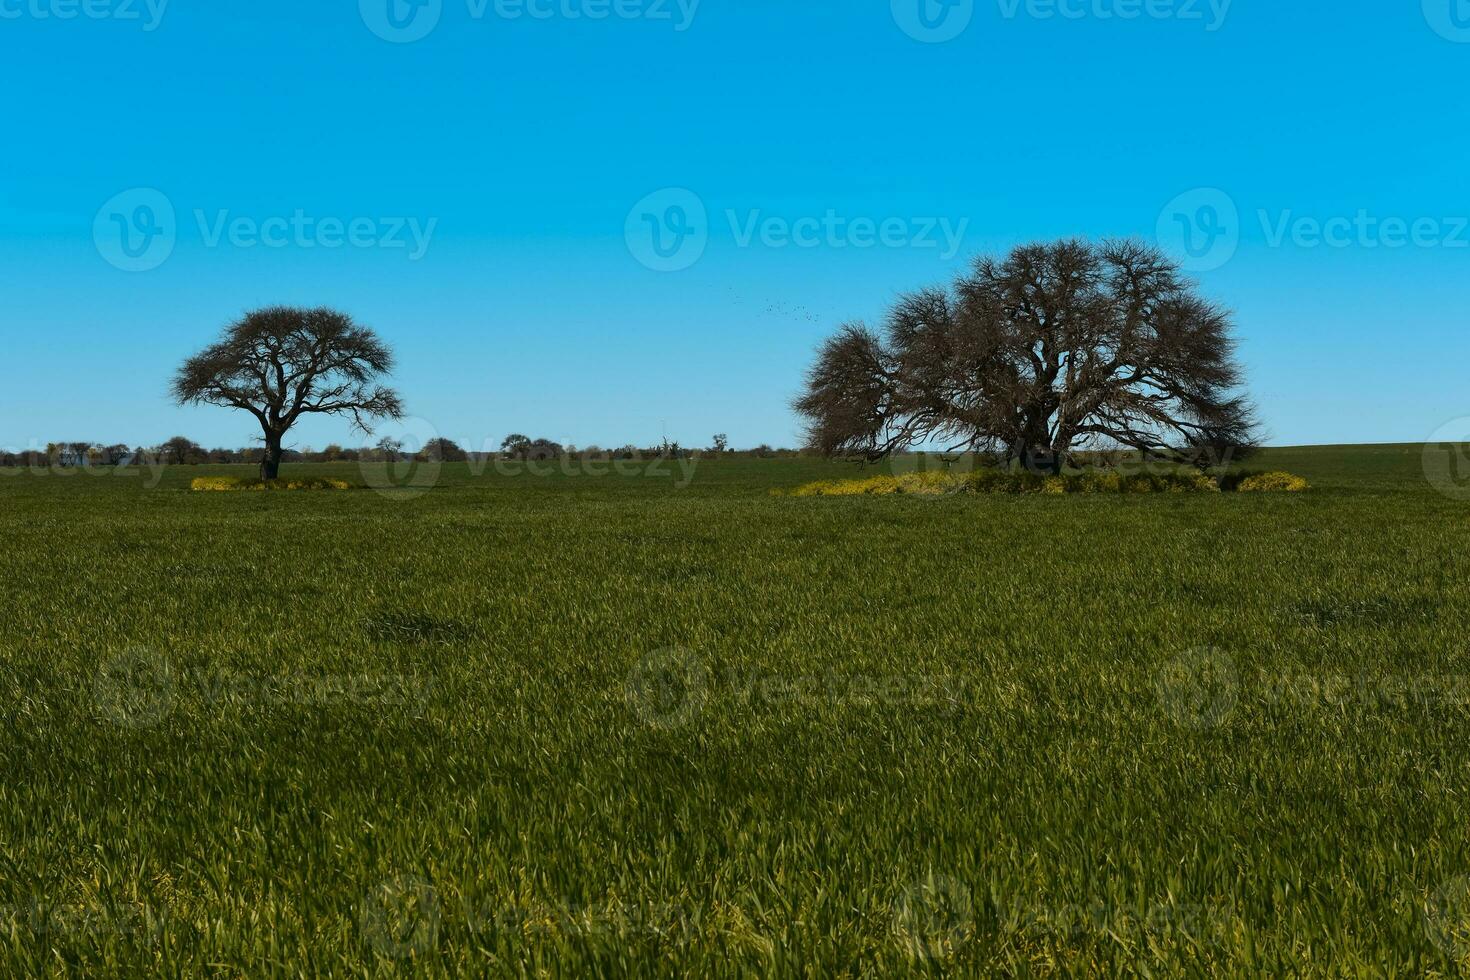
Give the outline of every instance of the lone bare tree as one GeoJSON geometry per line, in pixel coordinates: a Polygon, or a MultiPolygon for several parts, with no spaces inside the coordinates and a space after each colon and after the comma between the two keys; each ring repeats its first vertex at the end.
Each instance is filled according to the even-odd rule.
{"type": "Polygon", "coordinates": [[[381,418],[402,418],[403,406],[396,392],[375,382],[392,369],[393,354],[371,329],[356,324],[350,316],[325,308],[307,309],[278,306],[251,312],[225,329],[220,340],[189,359],[178,369],[171,391],[178,404],[205,404],[242,409],[254,415],[263,429],[265,447],[259,473],[264,480],[278,477],[284,436],[304,414],[350,415],[359,431],[371,432],[370,421],[381,418]]]}
{"type": "Polygon", "coordinates": [[[1242,382],[1228,312],[1199,297],[1175,264],[1154,248],[1132,241],[1093,244],[1075,240],[1018,247],[1005,259],[982,258],[948,290],[933,288],[902,297],[889,313],[883,338],[861,323],[847,324],[822,346],[794,408],[808,421],[808,444],[828,454],[878,459],[918,444],[939,444],[947,451],[990,452],[1038,471],[1058,472],[1085,448],[1127,448],[1150,458],[1205,465],[1247,453],[1255,444],[1253,408],[1238,391],[1242,382]]]}

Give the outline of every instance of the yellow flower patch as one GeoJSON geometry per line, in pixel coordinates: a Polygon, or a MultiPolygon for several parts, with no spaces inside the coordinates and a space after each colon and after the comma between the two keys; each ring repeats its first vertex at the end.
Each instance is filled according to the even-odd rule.
{"type": "Polygon", "coordinates": [[[191,481],[191,490],[198,492],[260,491],[299,491],[322,490],[344,491],[352,489],[352,485],[344,481],[330,478],[321,478],[290,480],[279,479],[270,481],[232,477],[200,477],[191,481]]]}

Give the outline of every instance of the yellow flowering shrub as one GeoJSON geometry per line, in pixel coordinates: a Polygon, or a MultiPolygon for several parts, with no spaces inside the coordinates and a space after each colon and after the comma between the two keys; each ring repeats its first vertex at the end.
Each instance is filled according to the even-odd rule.
{"type": "Polygon", "coordinates": [[[232,477],[200,477],[191,481],[191,490],[196,491],[212,492],[233,491],[278,491],[331,490],[340,491],[352,489],[351,484],[341,480],[330,478],[321,478],[290,480],[279,479],[270,481],[232,477]]]}
{"type": "Polygon", "coordinates": [[[918,473],[899,476],[876,476],[863,479],[819,481],[796,488],[790,495],[799,497],[820,496],[899,495],[935,495],[957,491],[957,483],[943,473],[918,473]]]}
{"type": "Polygon", "coordinates": [[[1241,480],[1236,488],[1237,492],[1300,492],[1310,489],[1310,484],[1303,478],[1286,472],[1274,471],[1248,476],[1241,480]]]}
{"type": "Polygon", "coordinates": [[[1218,493],[1224,490],[1254,492],[1306,490],[1309,484],[1301,478],[1281,472],[1252,475],[1239,475],[1218,479],[1204,474],[1184,471],[1125,475],[1112,471],[1092,471],[1054,476],[1044,476],[1022,471],[985,468],[963,475],[932,473],[869,477],[865,479],[820,481],[797,488],[789,494],[797,497],[873,495],[1006,494],[1037,493],[1051,495],[1076,494],[1218,493]]]}
{"type": "Polygon", "coordinates": [[[241,479],[232,477],[201,477],[193,480],[190,487],[194,491],[228,491],[240,489],[241,479]]]}
{"type": "Polygon", "coordinates": [[[1122,493],[1122,478],[1118,473],[1103,471],[1089,471],[1076,478],[1078,486],[1074,492],[1089,493],[1122,493]]]}

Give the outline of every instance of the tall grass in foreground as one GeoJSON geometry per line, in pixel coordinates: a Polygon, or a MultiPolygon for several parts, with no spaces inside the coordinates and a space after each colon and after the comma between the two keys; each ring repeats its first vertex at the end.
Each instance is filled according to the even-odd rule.
{"type": "MultiPolygon", "coordinates": [[[[428,493],[188,493],[191,478],[249,471],[173,469],[156,490],[128,477],[0,476],[0,936],[0,975],[1036,975],[1454,975],[1470,962],[1470,845],[1463,798],[1470,757],[1470,670],[1463,614],[1470,596],[1470,513],[1423,482],[1417,446],[1270,453],[1262,463],[1307,477],[1312,493],[791,498],[768,491],[870,473],[811,461],[706,463],[682,492],[671,477],[479,477],[448,466],[428,493]]],[[[286,475],[361,482],[354,467],[320,466],[286,475]]]]}

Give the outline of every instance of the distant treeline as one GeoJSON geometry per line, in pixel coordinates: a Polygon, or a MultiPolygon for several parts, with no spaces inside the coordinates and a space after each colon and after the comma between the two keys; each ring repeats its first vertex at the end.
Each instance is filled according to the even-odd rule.
{"type": "MultiPolygon", "coordinates": [[[[653,447],[639,447],[631,443],[617,448],[563,445],[549,439],[512,435],[494,452],[470,452],[448,438],[433,439],[417,450],[393,438],[384,438],[374,445],[354,448],[331,443],[322,449],[283,450],[285,462],[392,462],[414,459],[459,462],[487,459],[544,460],[567,458],[640,459],[707,457],[713,455],[746,456],[765,458],[795,457],[803,454],[797,450],[776,448],[765,444],[746,450],[731,449],[723,436],[717,437],[713,448],[691,449],[669,441],[653,447]]],[[[208,448],[184,436],[177,436],[153,446],[108,445],[91,442],[53,442],[44,449],[0,451],[0,467],[244,464],[259,465],[264,447],[208,448]]]]}

